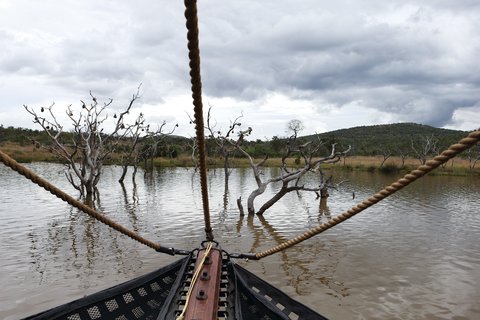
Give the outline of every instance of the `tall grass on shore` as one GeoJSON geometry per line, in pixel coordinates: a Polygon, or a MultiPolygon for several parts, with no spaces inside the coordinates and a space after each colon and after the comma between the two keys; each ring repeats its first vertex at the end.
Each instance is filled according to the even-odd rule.
{"type": "MultiPolygon", "coordinates": [[[[334,171],[363,171],[375,173],[389,174],[404,173],[416,168],[419,164],[419,160],[412,158],[406,158],[403,164],[400,157],[392,157],[380,167],[383,159],[379,156],[351,156],[338,163],[323,165],[322,168],[334,171]]],[[[35,145],[20,145],[12,143],[2,143],[0,147],[3,151],[18,161],[26,163],[31,162],[58,162],[58,159],[45,149],[36,147],[35,145]]],[[[431,174],[438,175],[457,175],[461,176],[474,175],[480,175],[480,168],[470,169],[468,160],[460,158],[451,159],[444,167],[439,168],[431,174]]],[[[187,155],[179,155],[178,157],[172,158],[159,157],[154,159],[154,165],[160,167],[193,167],[192,159],[187,155]]],[[[250,165],[246,158],[230,158],[230,166],[238,168],[248,168],[250,165]]],[[[223,159],[212,157],[207,158],[207,165],[212,168],[217,167],[219,168],[223,166],[223,159]]],[[[266,162],[266,166],[271,167],[280,167],[282,164],[281,158],[271,158],[266,162]]],[[[289,167],[297,167],[293,158],[286,162],[289,167]]],[[[114,154],[109,164],[116,164],[118,157],[114,154]]]]}

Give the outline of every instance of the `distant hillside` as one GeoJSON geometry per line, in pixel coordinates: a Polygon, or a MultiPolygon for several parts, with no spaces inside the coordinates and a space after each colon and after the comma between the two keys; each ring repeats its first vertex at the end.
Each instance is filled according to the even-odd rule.
{"type": "MultiPolygon", "coordinates": [[[[410,153],[412,140],[416,143],[426,137],[434,136],[438,141],[438,147],[442,150],[466,136],[467,132],[463,131],[443,129],[411,123],[400,123],[395,124],[364,126],[338,130],[320,134],[320,138],[325,142],[325,148],[321,154],[327,153],[332,143],[337,143],[339,148],[344,148],[351,144],[352,148],[350,155],[372,156],[381,154],[387,149],[394,155],[399,155],[399,150],[410,153]]],[[[21,145],[31,144],[33,139],[47,145],[51,142],[48,137],[43,131],[0,126],[0,143],[12,142],[21,145]]],[[[285,149],[285,139],[274,138],[269,141],[245,141],[244,147],[253,157],[262,157],[265,153],[272,157],[281,157],[285,149]]],[[[159,146],[159,155],[164,156],[172,153],[179,154],[191,154],[189,138],[173,135],[165,139],[163,145],[159,146]]],[[[214,157],[217,153],[216,146],[207,140],[207,154],[214,157]]],[[[315,136],[303,136],[298,139],[300,145],[310,140],[317,140],[315,136]]],[[[64,138],[68,140],[68,135],[64,138]]]]}
{"type": "MultiPolygon", "coordinates": [[[[51,144],[51,140],[49,137],[44,131],[40,130],[35,130],[22,128],[6,127],[0,125],[0,143],[10,142],[12,143],[16,143],[20,145],[27,145],[32,144],[32,140],[38,141],[40,143],[47,145],[51,144]]],[[[170,135],[165,137],[168,143],[182,143],[190,140],[189,139],[181,136],[175,135],[170,135]]],[[[64,136],[63,139],[70,141],[72,136],[71,132],[66,132],[62,134],[64,136]]]]}
{"type": "MultiPolygon", "coordinates": [[[[417,141],[425,137],[433,135],[438,141],[438,146],[443,149],[456,142],[467,135],[469,132],[454,130],[437,128],[430,126],[411,123],[399,123],[393,124],[366,126],[355,127],[347,129],[343,129],[320,134],[320,136],[324,141],[335,142],[343,146],[352,145],[352,155],[363,155],[368,156],[381,154],[384,149],[389,148],[394,154],[399,149],[407,150],[411,148],[411,141],[417,141]]],[[[306,140],[312,139],[313,136],[301,137],[306,140]]]]}

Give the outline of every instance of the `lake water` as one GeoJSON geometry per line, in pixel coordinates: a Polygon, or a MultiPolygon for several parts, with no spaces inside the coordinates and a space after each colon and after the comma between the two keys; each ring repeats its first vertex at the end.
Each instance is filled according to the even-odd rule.
{"type": "MultiPolygon", "coordinates": [[[[342,224],[291,249],[259,261],[237,261],[267,281],[331,319],[480,319],[480,178],[427,176],[404,190],[342,224]]],[[[89,294],[158,268],[177,259],[156,252],[114,231],[64,203],[3,165],[0,165],[0,298],[0,319],[17,319],[89,294]]],[[[396,177],[360,172],[342,173],[335,177],[337,181],[348,179],[337,191],[332,191],[326,208],[320,209],[314,194],[289,194],[266,213],[263,219],[239,216],[235,200],[241,195],[245,200],[255,185],[249,169],[237,169],[232,172],[229,189],[225,189],[222,170],[209,171],[211,218],[215,237],[227,252],[257,252],[267,249],[324,221],[328,215],[336,216],[393,181],[396,177]]],[[[99,209],[118,222],[161,244],[181,249],[193,249],[204,239],[202,209],[198,178],[191,169],[179,168],[159,169],[144,177],[139,173],[135,186],[128,178],[124,190],[117,181],[121,170],[116,167],[106,167],[100,185],[99,209]]],[[[71,194],[77,194],[63,176],[63,166],[56,164],[35,163],[28,166],[71,194]]],[[[271,195],[278,186],[271,186],[257,202],[257,206],[271,195]]],[[[276,173],[276,169],[266,169],[265,178],[276,173]]]]}

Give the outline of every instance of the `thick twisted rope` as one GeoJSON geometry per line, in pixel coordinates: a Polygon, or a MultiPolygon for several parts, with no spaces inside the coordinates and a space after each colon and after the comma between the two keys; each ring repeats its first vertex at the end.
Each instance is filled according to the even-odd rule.
{"type": "Polygon", "coordinates": [[[164,247],[159,244],[146,239],[134,232],[117,223],[103,214],[82,203],[47,181],[28,168],[20,164],[0,150],[0,159],[4,164],[25,177],[54,195],[64,201],[84,212],[94,218],[114,229],[135,240],[157,251],[171,254],[180,253],[182,252],[171,248],[164,247]]]}
{"type": "Polygon", "coordinates": [[[311,229],[304,233],[274,247],[259,253],[238,255],[240,257],[256,259],[260,259],[291,247],[325,231],[338,224],[350,218],[398,191],[441,165],[462,152],[476,144],[480,139],[480,129],[470,133],[468,136],[462,139],[457,143],[452,145],[440,154],[398,180],[350,209],[320,225],[311,229]]]}
{"type": "Polygon", "coordinates": [[[194,115],[197,141],[199,149],[199,155],[200,177],[202,198],[204,217],[206,237],[210,241],[214,239],[211,226],[210,219],[208,195],[207,182],[205,146],[203,113],[202,94],[202,86],[200,72],[200,56],[198,34],[198,24],[196,0],[185,0],[185,8],[186,26],[188,31],[187,36],[188,41],[190,73],[192,94],[194,109],[194,115]]]}

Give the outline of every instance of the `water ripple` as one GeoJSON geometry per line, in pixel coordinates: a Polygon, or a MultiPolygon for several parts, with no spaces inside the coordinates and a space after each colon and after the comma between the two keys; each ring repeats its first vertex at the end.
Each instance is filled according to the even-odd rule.
{"type": "MultiPolygon", "coordinates": [[[[480,226],[480,181],[476,179],[453,177],[427,177],[342,224],[287,251],[258,262],[238,262],[296,298],[332,319],[396,319],[400,314],[402,319],[432,318],[439,319],[479,318],[480,283],[480,248],[478,241],[480,226]]],[[[4,289],[0,293],[0,319],[15,319],[69,301],[144,273],[170,262],[176,258],[157,254],[70,207],[5,167],[0,165],[0,225],[2,229],[0,236],[0,280],[4,289]]],[[[209,180],[212,222],[215,237],[229,252],[257,252],[274,246],[341,213],[391,182],[391,177],[364,173],[348,173],[335,178],[350,180],[337,191],[332,191],[326,206],[321,207],[314,194],[288,194],[261,217],[239,216],[236,200],[240,195],[244,201],[256,186],[250,171],[239,169],[232,172],[228,189],[225,185],[222,170],[209,170],[209,180]]],[[[99,187],[101,191],[98,208],[114,220],[164,245],[188,249],[196,247],[204,237],[199,182],[192,169],[163,169],[144,175],[138,174],[135,184],[128,178],[123,187],[116,181],[120,168],[107,167],[99,187]]],[[[64,179],[62,164],[30,164],[29,166],[71,194],[76,194],[64,179]]],[[[271,186],[255,203],[257,207],[277,190],[278,186],[271,186]]],[[[314,183],[317,178],[312,177],[304,183],[314,183]]],[[[265,169],[265,178],[273,172],[265,169]]]]}

